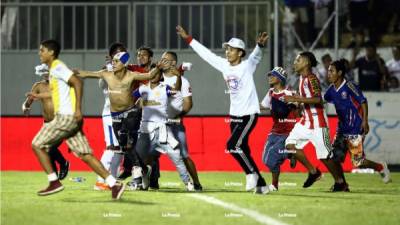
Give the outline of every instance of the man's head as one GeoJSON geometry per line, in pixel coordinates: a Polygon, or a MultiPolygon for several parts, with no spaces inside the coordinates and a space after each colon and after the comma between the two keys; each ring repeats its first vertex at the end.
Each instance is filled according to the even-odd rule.
{"type": "Polygon", "coordinates": [[[364,44],[367,58],[371,59],[376,57],[376,46],[373,42],[369,41],[364,44]]]}
{"type": "Polygon", "coordinates": [[[272,86],[279,84],[283,86],[285,86],[287,77],[287,74],[285,70],[281,67],[275,67],[274,69],[267,74],[268,78],[268,81],[271,87],[272,86]]]}
{"type": "Polygon", "coordinates": [[[338,82],[342,82],[348,69],[346,65],[346,61],[345,59],[341,59],[339,60],[333,61],[330,65],[328,69],[328,79],[329,83],[333,84],[338,82]]]}
{"type": "Polygon", "coordinates": [[[328,69],[328,68],[332,61],[332,59],[329,53],[326,54],[321,57],[321,59],[322,63],[324,67],[324,68],[328,69]]]}
{"type": "Polygon", "coordinates": [[[57,59],[61,49],[60,45],[57,41],[53,40],[46,40],[41,42],[39,50],[39,54],[41,63],[47,63],[55,59],[57,59]]]}
{"type": "Polygon", "coordinates": [[[113,71],[116,72],[123,70],[127,65],[129,61],[130,56],[129,53],[125,52],[117,52],[113,57],[113,62],[112,60],[113,67],[113,71]]]}
{"type": "Polygon", "coordinates": [[[175,52],[171,51],[167,51],[163,53],[161,59],[162,61],[166,62],[162,67],[161,69],[165,71],[166,71],[171,68],[175,68],[177,64],[177,59],[178,61],[177,54],[175,52]]]}
{"type": "Polygon", "coordinates": [[[236,38],[232,38],[227,42],[223,43],[223,48],[225,48],[225,54],[227,59],[229,63],[240,62],[241,58],[242,58],[246,55],[245,48],[245,43],[240,39],[236,38]]]}
{"type": "Polygon", "coordinates": [[[150,65],[152,60],[153,54],[154,54],[151,48],[150,47],[142,46],[137,49],[137,62],[139,65],[144,67],[150,65]]]}
{"type": "Polygon", "coordinates": [[[307,70],[311,71],[311,68],[316,66],[317,65],[317,61],[313,53],[306,51],[305,51],[298,54],[294,62],[294,71],[299,74],[301,72],[305,70],[307,70]]]}
{"type": "Polygon", "coordinates": [[[392,51],[393,56],[395,60],[400,60],[400,44],[396,44],[398,45],[393,46],[392,51]]]}
{"type": "Polygon", "coordinates": [[[119,42],[114,42],[116,43],[112,43],[109,48],[109,55],[111,58],[115,57],[113,56],[119,52],[127,52],[127,50],[124,44],[119,42]]]}

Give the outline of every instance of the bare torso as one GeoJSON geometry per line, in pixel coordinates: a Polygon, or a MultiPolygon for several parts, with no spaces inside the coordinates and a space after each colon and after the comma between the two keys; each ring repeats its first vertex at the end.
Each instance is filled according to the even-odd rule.
{"type": "MultiPolygon", "coordinates": [[[[53,120],[54,116],[54,110],[53,103],[51,98],[42,98],[40,100],[42,107],[42,114],[45,121],[49,121],[53,120]]],[[[46,81],[42,81],[38,82],[33,91],[34,93],[38,94],[43,93],[50,92],[50,87],[48,82],[46,81]]]]}
{"type": "Polygon", "coordinates": [[[107,82],[108,86],[109,96],[111,107],[111,112],[118,112],[126,110],[134,106],[134,100],[131,94],[133,92],[131,87],[134,80],[133,76],[128,76],[125,74],[120,77],[111,72],[105,72],[103,78],[107,82]]]}

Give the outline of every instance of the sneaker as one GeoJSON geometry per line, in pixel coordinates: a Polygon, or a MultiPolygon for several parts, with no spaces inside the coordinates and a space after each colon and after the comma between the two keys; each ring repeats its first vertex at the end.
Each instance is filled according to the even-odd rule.
{"type": "Polygon", "coordinates": [[[195,191],[194,186],[192,182],[188,182],[186,185],[186,190],[190,192],[191,192],[195,191]]]}
{"type": "Polygon", "coordinates": [[[120,180],[124,180],[129,177],[132,176],[132,173],[128,171],[124,170],[126,171],[124,171],[119,175],[117,179],[120,180]]]}
{"type": "Polygon", "coordinates": [[[109,186],[105,183],[97,181],[94,186],[94,190],[101,191],[106,191],[111,190],[109,186]]]}
{"type": "Polygon", "coordinates": [[[55,180],[50,182],[48,187],[45,189],[41,190],[38,192],[36,193],[40,196],[44,196],[56,193],[61,191],[65,188],[64,187],[59,180],[55,180]]]}
{"type": "Polygon", "coordinates": [[[391,179],[390,172],[386,163],[384,162],[383,164],[382,162],[383,168],[381,171],[379,171],[380,176],[382,177],[382,181],[386,184],[392,181],[391,179]]]}
{"type": "Polygon", "coordinates": [[[269,191],[272,192],[278,191],[278,187],[277,189],[273,184],[270,184],[268,187],[269,191]]]}
{"type": "Polygon", "coordinates": [[[119,200],[124,192],[126,187],[125,184],[122,183],[117,181],[113,187],[111,187],[112,197],[113,200],[119,200]]]}
{"type": "Polygon", "coordinates": [[[250,191],[256,187],[257,186],[257,182],[259,177],[258,178],[258,174],[254,173],[250,174],[247,174],[246,177],[246,191],[250,191]]]}
{"type": "Polygon", "coordinates": [[[67,177],[69,170],[70,163],[67,160],[64,165],[60,165],[60,170],[58,176],[59,180],[63,180],[66,176],[67,177]]]}
{"type": "Polygon", "coordinates": [[[317,167],[316,172],[317,173],[313,174],[309,173],[307,180],[304,182],[303,187],[303,188],[307,188],[309,187],[315,182],[320,179],[322,175],[320,170],[317,167]]]}
{"type": "Polygon", "coordinates": [[[159,186],[158,179],[150,179],[149,186],[150,189],[155,190],[159,190],[159,186]]]}
{"type": "Polygon", "coordinates": [[[331,187],[331,191],[334,192],[350,192],[349,188],[347,183],[343,182],[345,183],[336,183],[331,187]]]}
{"type": "Polygon", "coordinates": [[[149,188],[150,180],[150,176],[152,171],[152,167],[149,165],[147,165],[147,171],[144,175],[143,173],[142,182],[142,188],[143,190],[147,190],[149,188]]]}
{"type": "Polygon", "coordinates": [[[126,184],[128,185],[126,185],[128,190],[131,191],[135,191],[144,189],[143,188],[141,179],[140,182],[135,181],[131,181],[126,184]]]}
{"type": "Polygon", "coordinates": [[[297,161],[294,154],[290,154],[289,158],[290,164],[290,168],[294,169],[296,167],[297,161]]]}
{"type": "Polygon", "coordinates": [[[203,189],[201,184],[199,182],[198,184],[194,184],[194,190],[198,192],[201,192],[203,189]]]}
{"type": "Polygon", "coordinates": [[[264,195],[269,193],[270,191],[268,186],[259,186],[255,188],[254,194],[262,194],[264,195]]]}

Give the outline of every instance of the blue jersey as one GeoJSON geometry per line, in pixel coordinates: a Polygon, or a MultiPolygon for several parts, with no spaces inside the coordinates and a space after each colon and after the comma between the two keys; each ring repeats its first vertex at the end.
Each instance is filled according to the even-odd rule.
{"type": "Polygon", "coordinates": [[[345,135],[351,135],[362,134],[362,123],[363,113],[362,109],[361,104],[367,102],[367,99],[363,95],[358,86],[351,82],[344,80],[337,90],[334,85],[331,85],[326,92],[324,96],[324,100],[335,105],[337,115],[339,120],[338,125],[338,133],[345,135]]]}

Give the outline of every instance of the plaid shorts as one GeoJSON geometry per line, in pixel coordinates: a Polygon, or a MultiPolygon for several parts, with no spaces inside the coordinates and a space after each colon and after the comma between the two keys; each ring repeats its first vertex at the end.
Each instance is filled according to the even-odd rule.
{"type": "Polygon", "coordinates": [[[92,150],[89,145],[87,140],[80,127],[72,115],[65,115],[57,114],[52,121],[43,125],[41,129],[34,138],[32,142],[33,145],[38,146],[42,149],[45,148],[47,152],[54,144],[65,139],[68,146],[72,151],[78,154],[91,154],[92,150]]]}

